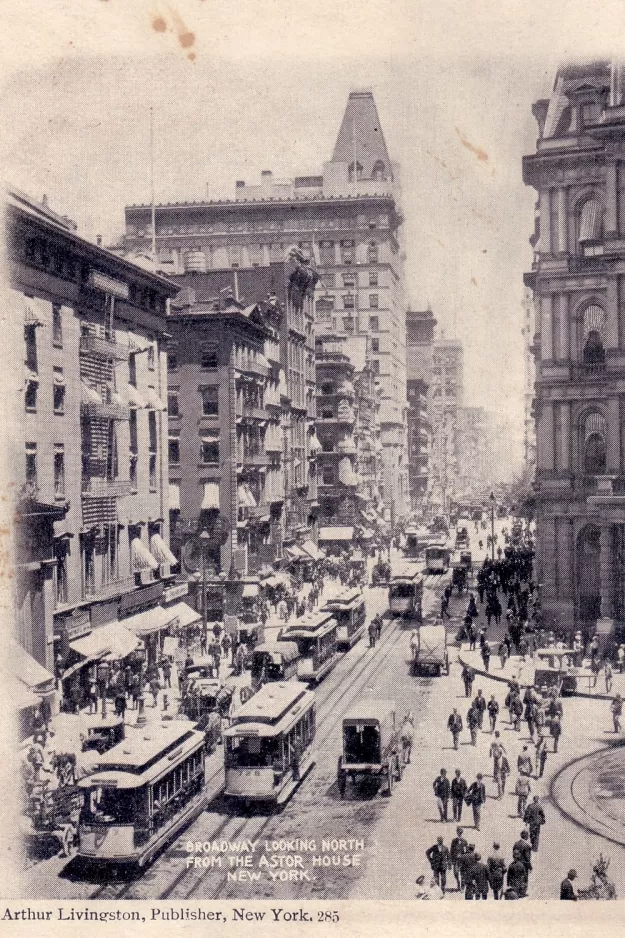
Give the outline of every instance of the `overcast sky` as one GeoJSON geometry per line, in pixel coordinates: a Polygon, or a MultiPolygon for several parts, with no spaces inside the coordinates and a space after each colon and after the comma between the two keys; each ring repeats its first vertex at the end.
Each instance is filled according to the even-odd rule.
{"type": "Polygon", "coordinates": [[[589,51],[582,32],[576,44],[561,32],[560,4],[468,2],[320,2],[307,5],[306,14],[293,19],[292,4],[183,0],[174,8],[141,0],[129,5],[116,0],[86,0],[81,4],[23,1],[12,11],[4,1],[9,20],[0,51],[8,66],[1,104],[3,119],[0,149],[7,179],[38,198],[47,193],[51,207],[76,219],[83,234],[92,238],[99,233],[109,242],[122,232],[124,204],[149,201],[149,107],[154,106],[156,201],[231,197],[236,178],[254,182],[264,168],[281,177],[316,173],[330,156],[350,88],[372,86],[391,158],[401,162],[407,285],[413,306],[430,305],[447,337],[455,334],[464,341],[466,402],[509,412],[512,432],[519,439],[522,419],[522,275],[531,262],[534,192],[521,184],[521,157],[535,147],[536,126],[530,110],[534,100],[550,92],[559,58],[589,51]]]}

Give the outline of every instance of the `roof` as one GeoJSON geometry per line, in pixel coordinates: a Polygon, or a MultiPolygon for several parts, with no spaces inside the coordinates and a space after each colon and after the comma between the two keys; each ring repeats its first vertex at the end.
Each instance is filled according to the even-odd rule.
{"type": "MultiPolygon", "coordinates": [[[[271,197],[264,199],[253,198],[249,199],[238,198],[203,201],[189,201],[157,204],[154,209],[178,209],[187,210],[191,208],[204,209],[210,207],[221,207],[226,206],[230,209],[248,209],[252,206],[264,206],[270,204],[284,205],[295,202],[300,203],[308,203],[313,202],[334,205],[338,202],[376,201],[387,202],[394,202],[394,197],[389,193],[368,194],[354,193],[346,193],[335,196],[330,196],[322,194],[306,195],[294,195],[283,198],[271,197]]],[[[151,204],[132,204],[124,207],[126,213],[136,210],[151,210],[151,204]]]]}
{"type": "Polygon", "coordinates": [[[268,654],[272,656],[277,655],[281,656],[285,663],[289,663],[299,657],[299,650],[296,642],[282,641],[277,642],[269,642],[258,645],[254,648],[253,654],[264,653],[268,654]]]}
{"type": "Polygon", "coordinates": [[[100,756],[97,763],[96,771],[105,770],[114,766],[124,767],[130,770],[135,769],[147,769],[148,765],[163,751],[172,748],[187,739],[193,731],[193,725],[187,721],[176,720],[155,724],[140,728],[127,726],[127,738],[100,756]]]}
{"type": "Polygon", "coordinates": [[[313,693],[305,689],[300,682],[276,682],[265,685],[248,701],[235,711],[232,720],[234,725],[247,722],[276,723],[298,704],[301,706],[308,701],[310,696],[314,697],[313,693]]]}
{"type": "Polygon", "coordinates": [[[294,624],[289,626],[284,630],[283,635],[285,640],[299,637],[303,638],[312,637],[317,638],[322,636],[336,626],[336,623],[331,612],[321,610],[305,615],[299,618],[294,624]]]}
{"type": "Polygon", "coordinates": [[[332,157],[332,162],[352,163],[356,159],[363,167],[362,173],[363,179],[371,178],[374,164],[379,160],[384,164],[385,174],[388,178],[392,178],[391,163],[381,126],[373,94],[370,90],[355,91],[350,92],[332,157]]]}
{"type": "Polygon", "coordinates": [[[387,722],[391,716],[395,714],[396,710],[395,700],[389,700],[370,698],[372,699],[364,698],[351,706],[345,714],[343,718],[343,725],[347,722],[356,722],[360,720],[370,720],[375,719],[381,722],[387,722]]]}

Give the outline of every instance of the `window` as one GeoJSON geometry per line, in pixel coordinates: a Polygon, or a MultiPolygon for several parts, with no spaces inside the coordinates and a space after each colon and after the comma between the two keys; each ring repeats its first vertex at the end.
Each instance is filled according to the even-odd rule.
{"type": "MultiPolygon", "coordinates": [[[[334,265],[335,261],[335,250],[333,241],[323,240],[319,242],[319,253],[320,265],[323,266],[334,265]]],[[[326,285],[334,285],[334,274],[331,274],[332,282],[331,284],[323,284],[326,285]]]]}
{"type": "Polygon", "coordinates": [[[356,276],[354,272],[350,272],[342,275],[343,285],[345,287],[354,287],[356,283],[356,276]]]}
{"type": "Polygon", "coordinates": [[[65,394],[65,383],[62,368],[54,368],[53,385],[53,409],[55,414],[60,415],[64,414],[65,394]]]}
{"type": "Polygon", "coordinates": [[[128,359],[129,379],[129,383],[135,387],[136,387],[137,383],[136,366],[136,353],[130,353],[128,359]]]}
{"type": "Polygon", "coordinates": [[[65,457],[63,445],[56,445],[54,449],[54,485],[55,497],[64,496],[65,492],[65,457]]]}
{"type": "Polygon", "coordinates": [[[151,409],[148,413],[148,422],[149,444],[150,451],[156,451],[157,447],[157,431],[156,412],[151,409]]]}
{"type": "Polygon", "coordinates": [[[384,181],[386,177],[385,174],[385,163],[381,160],[377,160],[374,164],[372,170],[372,179],[378,181],[384,181]]]}
{"type": "Polygon", "coordinates": [[[583,203],[578,213],[578,241],[585,256],[595,256],[603,253],[603,243],[604,236],[603,225],[604,207],[597,198],[590,198],[583,203]]]}
{"type": "Polygon", "coordinates": [[[85,596],[93,595],[95,591],[95,540],[92,535],[85,535],[82,539],[82,563],[83,591],[85,596]]]}
{"type": "Polygon", "coordinates": [[[607,456],[606,445],[606,434],[607,426],[604,416],[597,412],[592,412],[586,416],[583,425],[583,468],[586,475],[604,474],[606,470],[606,460],[607,456]]]}
{"type": "Polygon", "coordinates": [[[129,434],[130,440],[129,444],[130,456],[130,483],[132,491],[137,491],[137,472],[138,448],[137,409],[131,408],[129,415],[129,434]]]}
{"type": "Polygon", "coordinates": [[[370,331],[375,332],[379,331],[379,316],[369,316],[369,327],[370,331]]]}
{"type": "Polygon", "coordinates": [[[179,397],[177,391],[168,391],[168,404],[167,408],[169,417],[180,417],[179,406],[179,397]]]}
{"type": "Polygon", "coordinates": [[[583,359],[583,365],[601,367],[605,364],[605,353],[604,342],[606,326],[606,316],[604,310],[596,305],[589,305],[583,312],[583,334],[584,338],[583,359]]]}
{"type": "Polygon", "coordinates": [[[110,482],[116,480],[119,476],[118,451],[117,434],[115,422],[111,422],[109,426],[108,437],[107,460],[107,478],[110,482]]]}
{"type": "Polygon", "coordinates": [[[202,369],[208,369],[217,368],[218,364],[218,346],[214,343],[203,343],[201,347],[201,358],[200,360],[202,369]]]}
{"type": "Polygon", "coordinates": [[[169,372],[174,372],[178,370],[178,355],[176,351],[168,351],[167,358],[167,364],[169,372]]]}
{"type": "Polygon", "coordinates": [[[355,309],[355,298],[354,294],[343,294],[343,303],[344,309],[355,309]]]}
{"type": "Polygon", "coordinates": [[[38,381],[32,378],[29,378],[26,383],[25,394],[25,409],[32,412],[36,411],[37,405],[37,401],[38,381]]]}
{"type": "Polygon", "coordinates": [[[599,105],[596,103],[588,103],[581,106],[581,122],[583,127],[597,122],[599,118],[599,105]]]}
{"type": "Polygon", "coordinates": [[[369,294],[369,304],[370,308],[377,309],[379,305],[379,298],[378,294],[369,294]]]}
{"type": "Polygon", "coordinates": [[[355,242],[352,240],[342,240],[340,243],[341,263],[345,265],[353,264],[354,260],[354,252],[355,242]]]}
{"type": "Polygon", "coordinates": [[[137,478],[137,462],[138,458],[136,454],[130,453],[129,470],[129,478],[131,490],[132,492],[136,492],[138,489],[137,478]]]}
{"type": "Polygon", "coordinates": [[[155,346],[151,341],[147,348],[147,359],[148,367],[151,371],[155,369],[155,346]]]}
{"type": "Polygon", "coordinates": [[[203,416],[217,416],[219,412],[218,399],[218,387],[216,386],[202,388],[200,389],[202,398],[202,412],[203,416]]]}
{"type": "Polygon", "coordinates": [[[57,605],[63,604],[68,601],[68,582],[67,559],[67,552],[68,542],[64,539],[55,539],[54,546],[54,550],[56,562],[54,574],[54,588],[55,600],[57,605]]]}
{"type": "Polygon", "coordinates": [[[53,344],[58,347],[62,347],[63,343],[61,306],[58,304],[53,304],[52,309],[52,320],[53,328],[52,332],[53,344]]]}
{"type": "Polygon", "coordinates": [[[369,286],[378,286],[378,271],[369,271],[369,286]]]}
{"type": "Polygon", "coordinates": [[[156,453],[149,453],[149,490],[153,492],[157,491],[157,458],[156,453]]]}
{"type": "Polygon", "coordinates": [[[26,462],[25,471],[26,482],[31,485],[37,487],[37,446],[35,442],[26,443],[25,450],[25,458],[26,462]]]}
{"type": "Polygon", "coordinates": [[[380,340],[376,338],[371,340],[371,348],[373,353],[378,354],[380,350],[380,340]]]}
{"type": "Polygon", "coordinates": [[[25,363],[28,370],[34,373],[38,372],[37,355],[36,328],[34,324],[25,326],[25,363]]]}
{"type": "Polygon", "coordinates": [[[177,437],[170,437],[168,447],[168,459],[170,465],[179,465],[180,461],[180,439],[177,437]]]}
{"type": "Polygon", "coordinates": [[[323,287],[330,289],[335,288],[336,284],[336,277],[335,273],[325,273],[321,278],[321,283],[323,287]]]}
{"type": "Polygon", "coordinates": [[[372,360],[372,369],[375,374],[379,374],[380,372],[380,363],[379,359],[376,359],[372,360]]]}
{"type": "Polygon", "coordinates": [[[352,161],[348,167],[348,182],[354,182],[354,165],[356,172],[355,177],[356,181],[362,179],[363,169],[362,164],[358,161],[352,161]]]}
{"type": "Polygon", "coordinates": [[[374,242],[370,242],[368,249],[368,263],[373,264],[378,264],[378,245],[374,242]]]}
{"type": "Polygon", "coordinates": [[[206,432],[202,434],[201,441],[201,463],[218,464],[220,460],[219,437],[219,430],[212,432],[206,432]]]}

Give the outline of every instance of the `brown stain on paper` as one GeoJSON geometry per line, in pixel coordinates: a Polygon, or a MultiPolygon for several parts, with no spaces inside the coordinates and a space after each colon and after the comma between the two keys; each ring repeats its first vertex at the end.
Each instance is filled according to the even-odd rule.
{"type": "MultiPolygon", "coordinates": [[[[164,16],[160,15],[154,16],[152,20],[152,27],[155,32],[164,33],[168,31],[172,32],[176,32],[178,41],[183,50],[191,50],[195,43],[196,38],[195,33],[189,30],[179,15],[175,10],[171,10],[171,18],[174,24],[170,27],[164,16]]],[[[189,51],[186,56],[190,61],[194,62],[197,56],[196,51],[189,51]]]]}
{"type": "Polygon", "coordinates": [[[454,128],[463,146],[465,146],[470,152],[474,153],[479,161],[483,162],[487,162],[489,158],[488,153],[481,148],[471,143],[458,127],[454,128]]]}

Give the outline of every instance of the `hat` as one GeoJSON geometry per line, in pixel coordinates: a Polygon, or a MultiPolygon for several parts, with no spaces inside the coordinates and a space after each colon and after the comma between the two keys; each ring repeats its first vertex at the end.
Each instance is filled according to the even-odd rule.
{"type": "Polygon", "coordinates": [[[576,878],[577,877],[577,873],[575,869],[570,869],[567,875],[567,878],[572,879],[576,878]]]}
{"type": "Polygon", "coordinates": [[[493,844],[493,848],[496,850],[500,849],[500,847],[499,843],[495,842],[493,844]]]}

